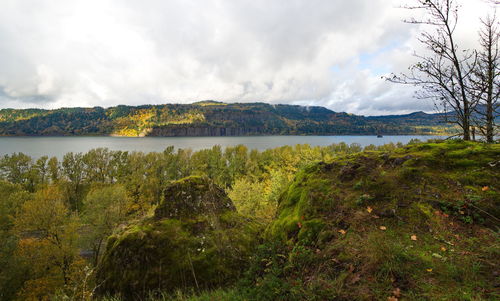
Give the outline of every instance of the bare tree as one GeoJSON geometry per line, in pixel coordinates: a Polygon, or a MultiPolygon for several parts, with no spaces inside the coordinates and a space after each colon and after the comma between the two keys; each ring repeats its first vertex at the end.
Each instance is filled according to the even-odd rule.
{"type": "Polygon", "coordinates": [[[393,74],[387,79],[392,82],[415,85],[421,88],[417,93],[417,97],[421,99],[432,99],[440,111],[444,113],[448,122],[459,125],[462,130],[463,140],[471,140],[471,116],[478,99],[471,96],[469,87],[476,57],[476,52],[460,49],[455,38],[455,31],[458,21],[458,15],[459,7],[455,0],[414,0],[415,5],[404,7],[411,10],[421,10],[425,12],[425,18],[418,20],[414,18],[404,21],[411,24],[423,25],[427,28],[421,33],[419,40],[425,47],[427,52],[423,54],[413,54],[420,60],[415,64],[411,66],[408,73],[399,75],[393,74]]]}
{"type": "Polygon", "coordinates": [[[481,48],[478,54],[478,59],[474,71],[473,88],[479,100],[479,105],[476,109],[477,115],[481,118],[476,118],[475,123],[481,131],[482,135],[486,137],[487,142],[492,143],[494,139],[497,129],[495,124],[495,120],[499,115],[499,105],[498,101],[500,94],[500,79],[499,34],[498,23],[496,19],[496,14],[481,20],[483,27],[479,34],[479,41],[481,48]]]}

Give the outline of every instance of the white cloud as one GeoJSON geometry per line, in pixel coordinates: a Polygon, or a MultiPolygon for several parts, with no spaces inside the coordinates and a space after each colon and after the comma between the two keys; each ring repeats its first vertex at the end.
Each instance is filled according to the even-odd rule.
{"type": "MultiPolygon", "coordinates": [[[[365,114],[399,113],[432,109],[431,105],[411,98],[411,89],[387,83],[380,78],[381,73],[403,70],[412,61],[411,54],[417,45],[415,28],[400,21],[406,11],[396,8],[401,1],[373,0],[164,0],[69,0],[61,1],[39,0],[3,0],[0,15],[0,107],[15,107],[108,106],[120,104],[183,102],[211,99],[233,102],[257,101],[322,105],[338,111],[365,114]]],[[[475,43],[476,17],[484,12],[484,7],[478,4],[482,0],[463,0],[465,16],[461,36],[467,45],[475,43]]]]}

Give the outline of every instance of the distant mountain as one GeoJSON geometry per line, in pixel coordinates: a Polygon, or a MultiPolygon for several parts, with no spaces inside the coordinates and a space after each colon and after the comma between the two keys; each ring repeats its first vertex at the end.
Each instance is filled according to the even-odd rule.
{"type": "Polygon", "coordinates": [[[372,135],[443,134],[452,131],[451,127],[443,123],[442,115],[420,112],[404,115],[376,116],[367,117],[344,113],[339,113],[319,106],[275,105],[263,103],[226,103],[211,101],[204,101],[191,104],[175,104],[132,106],[121,105],[108,108],[97,107],[91,108],[64,108],[52,110],[34,109],[19,110],[15,109],[0,109],[0,136],[63,136],[86,135],[105,135],[138,137],[147,136],[238,136],[261,135],[372,135]]]}

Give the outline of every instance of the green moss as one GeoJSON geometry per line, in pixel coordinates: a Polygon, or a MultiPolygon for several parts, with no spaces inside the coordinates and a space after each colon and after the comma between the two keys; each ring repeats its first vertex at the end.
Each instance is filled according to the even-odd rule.
{"type": "Polygon", "coordinates": [[[308,174],[306,170],[299,172],[296,181],[290,185],[288,189],[281,197],[279,201],[279,214],[277,219],[267,231],[268,235],[274,237],[278,237],[285,240],[294,236],[298,233],[303,223],[307,223],[308,219],[312,216],[316,215],[317,212],[330,207],[334,202],[328,180],[316,178],[315,174],[319,168],[308,168],[312,173],[308,174]]]}
{"type": "Polygon", "coordinates": [[[234,205],[227,196],[224,190],[216,185],[207,177],[192,176],[173,182],[165,188],[163,199],[155,211],[155,218],[183,218],[188,217],[194,214],[219,214],[228,210],[235,210],[234,205]]]}
{"type": "Polygon", "coordinates": [[[312,219],[305,221],[302,225],[301,223],[301,228],[298,234],[298,240],[301,244],[308,245],[314,245],[317,240],[318,236],[321,231],[325,226],[324,220],[320,219],[312,219]]]}

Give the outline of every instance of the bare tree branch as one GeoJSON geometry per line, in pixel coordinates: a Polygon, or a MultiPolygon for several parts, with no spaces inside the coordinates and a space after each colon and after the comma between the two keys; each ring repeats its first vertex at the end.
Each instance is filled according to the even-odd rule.
{"type": "Polygon", "coordinates": [[[417,93],[417,98],[433,100],[437,108],[444,112],[448,122],[455,123],[461,127],[464,140],[470,140],[471,116],[478,102],[475,89],[471,89],[473,75],[477,60],[477,51],[461,50],[455,40],[455,31],[457,27],[460,7],[455,0],[414,0],[415,4],[403,7],[410,10],[424,10],[425,16],[420,20],[413,18],[408,19],[403,22],[417,25],[422,24],[430,26],[430,30],[421,32],[419,41],[430,52],[422,55],[415,54],[419,61],[410,67],[408,73],[399,75],[393,74],[385,79],[395,83],[416,85],[421,88],[417,93]]]}
{"type": "Polygon", "coordinates": [[[481,132],[486,138],[487,142],[493,142],[496,134],[499,128],[495,125],[495,119],[499,116],[498,111],[499,104],[498,100],[500,95],[500,80],[499,29],[498,22],[496,18],[496,13],[481,20],[482,24],[482,28],[479,32],[479,43],[481,47],[478,56],[478,61],[473,69],[474,70],[471,89],[480,104],[476,109],[476,115],[473,122],[478,126],[481,132]]]}

